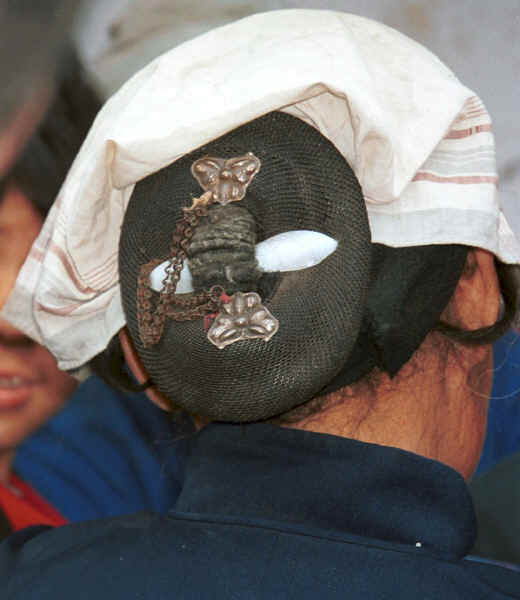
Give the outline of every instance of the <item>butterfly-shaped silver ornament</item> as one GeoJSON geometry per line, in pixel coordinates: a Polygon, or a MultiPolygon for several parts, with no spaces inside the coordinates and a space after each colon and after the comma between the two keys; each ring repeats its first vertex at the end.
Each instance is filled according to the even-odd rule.
{"type": "Polygon", "coordinates": [[[227,159],[207,156],[203,157],[192,164],[191,173],[205,191],[211,191],[214,201],[222,205],[241,200],[245,195],[247,188],[260,169],[262,163],[251,151],[244,155],[227,159]]]}
{"type": "Polygon", "coordinates": [[[262,303],[259,295],[254,292],[245,293],[235,292],[229,301],[221,306],[221,310],[213,322],[208,332],[207,337],[217,348],[221,349],[237,341],[258,338],[268,342],[279,329],[279,322],[262,303]]]}

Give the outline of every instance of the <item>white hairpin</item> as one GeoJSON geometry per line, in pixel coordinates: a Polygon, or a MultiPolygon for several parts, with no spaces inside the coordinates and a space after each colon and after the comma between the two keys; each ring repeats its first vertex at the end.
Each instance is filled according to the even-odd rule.
{"type": "MultiPolygon", "coordinates": [[[[321,262],[337,249],[337,241],[324,233],[306,230],[296,230],[278,234],[267,239],[256,245],[255,254],[260,269],[265,272],[284,272],[300,270],[315,266],[321,262]]],[[[161,292],[166,274],[166,267],[169,261],[164,261],[153,270],[150,275],[150,287],[157,292],[161,292]]],[[[192,277],[187,263],[184,263],[176,289],[176,294],[183,294],[193,292],[192,277]]]]}

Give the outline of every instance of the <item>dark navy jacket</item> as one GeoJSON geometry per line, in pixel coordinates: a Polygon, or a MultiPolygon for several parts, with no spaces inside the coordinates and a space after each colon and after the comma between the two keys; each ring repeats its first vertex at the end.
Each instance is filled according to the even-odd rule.
{"type": "Polygon", "coordinates": [[[489,401],[486,437],[479,464],[476,471],[476,475],[481,475],[489,470],[506,458],[520,451],[520,387],[519,383],[520,367],[520,337],[518,331],[511,330],[498,341],[493,344],[493,384],[489,401]]]}
{"type": "Polygon", "coordinates": [[[430,600],[520,598],[520,573],[510,569],[464,559],[475,538],[475,520],[471,501],[464,480],[451,468],[404,451],[335,437],[264,425],[211,425],[192,438],[189,445],[184,484],[174,508],[168,515],[144,514],[66,526],[58,529],[34,528],[15,534],[0,547],[0,575],[2,600],[59,600],[286,599],[411,599],[430,600]]]}
{"type": "Polygon", "coordinates": [[[25,481],[30,484],[67,519],[72,522],[131,513],[141,510],[165,512],[174,504],[180,490],[179,476],[182,471],[182,453],[183,441],[174,439],[179,435],[178,427],[166,417],[164,412],[151,404],[144,394],[123,394],[110,387],[97,377],[92,376],[79,386],[64,408],[17,449],[14,465],[15,472],[25,481]]]}

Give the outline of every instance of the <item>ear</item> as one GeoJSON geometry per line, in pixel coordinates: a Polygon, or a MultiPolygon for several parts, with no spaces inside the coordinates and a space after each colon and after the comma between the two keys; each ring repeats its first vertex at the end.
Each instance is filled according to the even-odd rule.
{"type": "MultiPolygon", "coordinates": [[[[144,383],[149,379],[147,372],[140,359],[136,351],[127,328],[125,327],[119,331],[119,337],[122,349],[127,363],[131,371],[140,385],[144,383]]],[[[169,412],[171,408],[165,397],[153,384],[145,390],[146,395],[152,402],[162,409],[169,412]]]]}
{"type": "Polygon", "coordinates": [[[500,288],[495,266],[494,255],[487,251],[477,248],[472,248],[468,253],[466,263],[454,293],[441,318],[445,321],[453,325],[470,330],[493,325],[497,320],[500,304],[500,288]]]}

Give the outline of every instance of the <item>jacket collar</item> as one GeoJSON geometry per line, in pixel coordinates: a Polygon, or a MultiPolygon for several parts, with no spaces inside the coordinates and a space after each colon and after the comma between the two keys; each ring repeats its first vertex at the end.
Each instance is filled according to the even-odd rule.
{"type": "Polygon", "coordinates": [[[392,542],[416,545],[458,557],[464,556],[473,545],[476,534],[476,524],[472,502],[465,481],[456,471],[441,463],[395,448],[364,443],[355,440],[262,424],[248,425],[213,424],[205,428],[189,441],[185,480],[175,507],[176,511],[244,518],[248,520],[268,520],[301,525],[392,542]]]}

